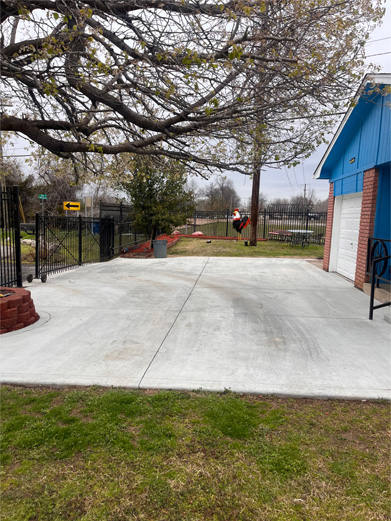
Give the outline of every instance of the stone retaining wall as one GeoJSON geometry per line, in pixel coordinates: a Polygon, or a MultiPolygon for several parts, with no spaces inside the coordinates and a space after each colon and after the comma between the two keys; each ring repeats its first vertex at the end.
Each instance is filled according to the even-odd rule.
{"type": "Polygon", "coordinates": [[[34,303],[31,297],[30,291],[22,288],[10,288],[0,287],[0,294],[8,296],[0,297],[0,334],[6,333],[18,330],[33,324],[39,319],[39,315],[36,312],[34,303]]]}

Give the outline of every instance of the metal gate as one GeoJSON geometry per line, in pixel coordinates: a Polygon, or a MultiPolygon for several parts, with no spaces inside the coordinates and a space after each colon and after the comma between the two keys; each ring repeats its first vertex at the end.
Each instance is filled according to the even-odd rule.
{"type": "Polygon", "coordinates": [[[17,185],[1,191],[0,208],[1,233],[0,244],[0,285],[4,287],[11,287],[13,286],[22,287],[21,247],[20,240],[19,194],[17,185]]]}
{"type": "Polygon", "coordinates": [[[114,252],[115,255],[120,254],[122,250],[131,249],[149,239],[134,226],[133,213],[132,207],[121,202],[119,203],[108,203],[100,202],[100,218],[103,220],[109,218],[114,220],[114,237],[107,238],[103,238],[104,244],[107,239],[114,252]]]}
{"type": "Polygon", "coordinates": [[[45,281],[48,273],[60,271],[85,264],[108,260],[114,256],[114,221],[109,218],[100,219],[96,218],[53,216],[41,216],[36,213],[36,242],[35,277],[45,281]]]}

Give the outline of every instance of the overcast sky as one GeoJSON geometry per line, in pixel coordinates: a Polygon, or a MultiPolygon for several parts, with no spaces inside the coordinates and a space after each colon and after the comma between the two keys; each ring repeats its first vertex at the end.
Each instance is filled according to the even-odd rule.
{"type": "MultiPolygon", "coordinates": [[[[295,168],[278,170],[271,169],[262,171],[261,178],[261,192],[271,200],[278,197],[289,198],[293,195],[303,194],[305,184],[308,190],[314,188],[318,199],[324,199],[328,198],[328,180],[313,180],[312,176],[328,145],[323,145],[309,158],[295,168]]],[[[385,0],[386,13],[382,25],[373,32],[367,45],[367,64],[374,63],[380,66],[383,73],[391,73],[391,0],[385,0]]],[[[252,182],[247,176],[233,173],[227,173],[227,178],[232,179],[235,188],[242,200],[242,204],[247,204],[251,199],[252,182]]],[[[20,156],[27,154],[29,148],[25,140],[18,140],[13,148],[4,149],[4,155],[20,156]]],[[[208,182],[195,177],[198,186],[203,187],[208,182]]],[[[21,165],[24,158],[20,158],[21,165]]]]}
{"type": "MultiPolygon", "coordinates": [[[[297,195],[303,192],[305,183],[308,191],[312,187],[316,192],[318,199],[328,199],[328,180],[313,180],[312,176],[324,154],[328,145],[323,145],[310,157],[293,169],[284,168],[280,170],[271,169],[262,171],[261,178],[261,186],[260,191],[271,200],[278,197],[289,198],[293,195],[297,195]]],[[[387,0],[385,5],[386,7],[386,13],[381,27],[377,28],[372,34],[366,48],[368,66],[372,62],[373,63],[381,66],[381,72],[391,74],[391,0],[387,0]]],[[[241,198],[243,204],[247,203],[251,198],[252,181],[243,175],[231,173],[227,173],[227,178],[232,179],[236,190],[241,198]]],[[[197,180],[198,186],[205,186],[205,182],[201,180],[197,180]]]]}

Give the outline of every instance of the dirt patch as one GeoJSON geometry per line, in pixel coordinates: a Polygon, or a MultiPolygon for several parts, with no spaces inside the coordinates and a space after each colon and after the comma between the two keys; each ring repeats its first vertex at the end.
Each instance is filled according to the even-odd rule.
{"type": "Polygon", "coordinates": [[[311,259],[306,261],[321,269],[323,269],[323,259],[311,259]]]}

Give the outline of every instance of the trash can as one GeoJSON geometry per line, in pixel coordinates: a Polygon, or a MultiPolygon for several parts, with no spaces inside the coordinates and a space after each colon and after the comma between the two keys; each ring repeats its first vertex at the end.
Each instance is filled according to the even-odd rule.
{"type": "Polygon", "coordinates": [[[166,258],[167,256],[167,240],[154,240],[153,242],[154,256],[156,258],[166,258]]]}

